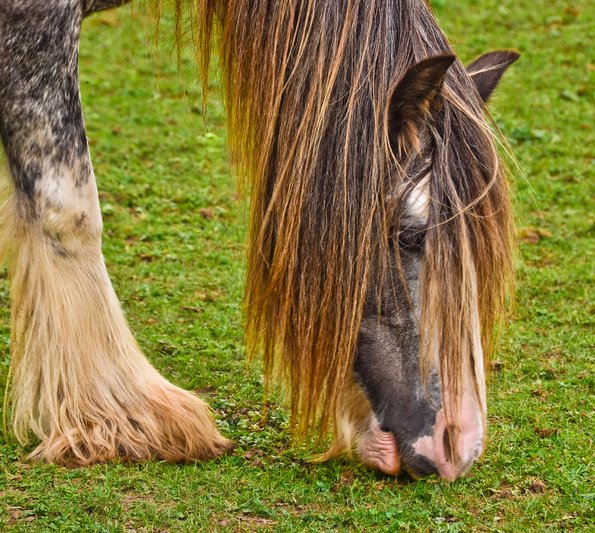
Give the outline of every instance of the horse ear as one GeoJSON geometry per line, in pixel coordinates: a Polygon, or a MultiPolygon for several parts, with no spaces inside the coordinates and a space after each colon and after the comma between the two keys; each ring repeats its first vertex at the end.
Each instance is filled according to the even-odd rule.
{"type": "Polygon", "coordinates": [[[499,50],[484,54],[477,58],[467,67],[467,71],[473,80],[484,103],[488,100],[507,68],[520,57],[519,53],[513,51],[503,50],[499,50]]]}
{"type": "Polygon", "coordinates": [[[411,67],[393,87],[390,93],[387,112],[388,132],[392,146],[405,145],[409,141],[415,143],[417,126],[432,112],[435,103],[443,85],[447,70],[455,59],[455,55],[441,55],[428,58],[417,63],[411,67]]]}

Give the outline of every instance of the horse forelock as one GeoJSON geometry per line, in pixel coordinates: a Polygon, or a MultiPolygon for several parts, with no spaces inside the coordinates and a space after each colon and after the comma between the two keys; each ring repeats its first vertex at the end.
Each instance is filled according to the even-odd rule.
{"type": "MultiPolygon", "coordinates": [[[[344,2],[302,1],[200,0],[194,14],[199,57],[206,80],[211,47],[216,39],[228,106],[230,145],[239,176],[247,182],[251,197],[246,306],[248,353],[263,353],[267,379],[280,373],[288,385],[293,422],[298,435],[317,428],[322,436],[331,427],[340,410],[340,393],[351,379],[354,353],[367,292],[382,276],[388,262],[393,221],[386,200],[406,177],[399,168],[387,137],[385,112],[390,87],[417,61],[451,50],[425,3],[417,0],[348,0],[344,2]]],[[[474,347],[475,311],[479,314],[484,354],[490,351],[493,326],[503,301],[510,264],[511,223],[506,180],[480,99],[460,62],[449,68],[442,97],[444,103],[428,129],[433,147],[422,295],[422,360],[429,364],[434,348],[432,338],[438,339],[443,387],[459,394],[466,360],[479,357],[474,347]]],[[[419,132],[413,130],[407,145],[417,143],[419,132]]],[[[476,391],[479,396],[482,386],[476,378],[476,391]]],[[[178,17],[186,9],[178,2],[178,17]]]]}
{"type": "MultiPolygon", "coordinates": [[[[484,366],[478,357],[488,358],[492,350],[492,336],[510,287],[511,259],[513,228],[505,170],[497,151],[498,138],[484,117],[483,104],[470,85],[470,80],[461,65],[454,65],[445,88],[445,104],[438,123],[432,127],[434,139],[434,165],[430,187],[430,214],[426,236],[422,306],[422,361],[430,361],[430,338],[439,339],[439,347],[442,385],[452,398],[459,398],[463,387],[464,372],[471,372],[475,391],[485,411],[484,376],[477,369],[484,366]],[[479,335],[481,347],[475,340],[479,335]]],[[[446,408],[456,409],[456,404],[446,408]]]]}

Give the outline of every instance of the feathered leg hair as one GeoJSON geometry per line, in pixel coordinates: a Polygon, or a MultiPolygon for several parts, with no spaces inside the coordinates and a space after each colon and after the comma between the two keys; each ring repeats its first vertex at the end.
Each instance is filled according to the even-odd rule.
{"type": "Polygon", "coordinates": [[[170,461],[213,458],[223,452],[231,444],[219,434],[213,422],[210,409],[202,400],[168,382],[150,364],[142,354],[129,329],[108,277],[100,249],[100,232],[81,214],[63,217],[59,243],[39,221],[25,223],[18,214],[17,198],[14,194],[2,209],[2,236],[0,248],[10,261],[12,313],[12,384],[10,392],[13,430],[20,442],[28,443],[32,434],[41,441],[30,456],[35,459],[70,465],[86,465],[119,457],[128,460],[143,460],[155,457],[170,461]]]}
{"type": "Polygon", "coordinates": [[[12,427],[19,441],[28,442],[33,435],[41,441],[31,457],[64,464],[83,465],[115,459],[140,460],[155,457],[171,461],[213,458],[230,445],[216,430],[209,407],[197,397],[167,382],[145,359],[130,332],[110,282],[101,253],[101,218],[97,190],[88,148],[79,93],[78,46],[83,10],[82,2],[73,1],[9,2],[0,11],[0,131],[14,191],[2,209],[0,224],[0,259],[3,255],[10,263],[12,315],[12,384],[10,390],[12,427]]]}

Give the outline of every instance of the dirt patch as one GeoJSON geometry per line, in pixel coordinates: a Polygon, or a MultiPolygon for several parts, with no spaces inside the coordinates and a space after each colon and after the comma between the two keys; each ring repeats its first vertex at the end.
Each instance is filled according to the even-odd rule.
{"type": "Polygon", "coordinates": [[[9,506],[7,509],[7,516],[6,525],[14,525],[20,522],[28,523],[33,522],[36,518],[34,511],[32,510],[16,506],[9,506]]]}
{"type": "Polygon", "coordinates": [[[533,429],[536,434],[540,437],[543,438],[547,438],[553,436],[558,435],[559,431],[559,429],[555,428],[542,428],[534,427],[533,429]]]}
{"type": "Polygon", "coordinates": [[[152,505],[156,503],[151,495],[140,495],[135,493],[133,494],[123,494],[121,498],[121,502],[122,508],[124,513],[129,513],[135,504],[142,502],[147,503],[152,505]]]}
{"type": "Polygon", "coordinates": [[[260,517],[248,515],[240,515],[233,518],[220,519],[216,521],[216,526],[210,531],[217,531],[221,528],[230,528],[234,531],[239,532],[261,530],[270,530],[277,524],[276,520],[260,517]]]}
{"type": "Polygon", "coordinates": [[[497,499],[501,500],[514,499],[515,495],[513,488],[508,482],[502,481],[498,489],[491,489],[497,499]]]}
{"type": "Polygon", "coordinates": [[[546,485],[542,480],[538,479],[533,479],[527,487],[524,492],[526,494],[542,494],[547,493],[548,489],[546,485]]]}
{"type": "Polygon", "coordinates": [[[525,228],[520,228],[518,231],[518,236],[520,241],[524,243],[531,244],[536,244],[545,238],[548,238],[552,236],[551,232],[540,228],[527,227],[525,228]]]}
{"type": "Polygon", "coordinates": [[[207,208],[203,208],[198,211],[200,216],[204,219],[210,219],[214,218],[215,214],[215,212],[211,209],[207,208]]]}

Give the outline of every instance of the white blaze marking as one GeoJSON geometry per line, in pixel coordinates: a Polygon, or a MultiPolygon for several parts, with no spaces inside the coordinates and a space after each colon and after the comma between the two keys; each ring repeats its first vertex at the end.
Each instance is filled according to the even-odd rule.
{"type": "Polygon", "coordinates": [[[416,218],[420,222],[427,223],[429,216],[429,184],[430,172],[427,175],[423,177],[410,193],[407,199],[407,214],[412,217],[416,218]]]}

